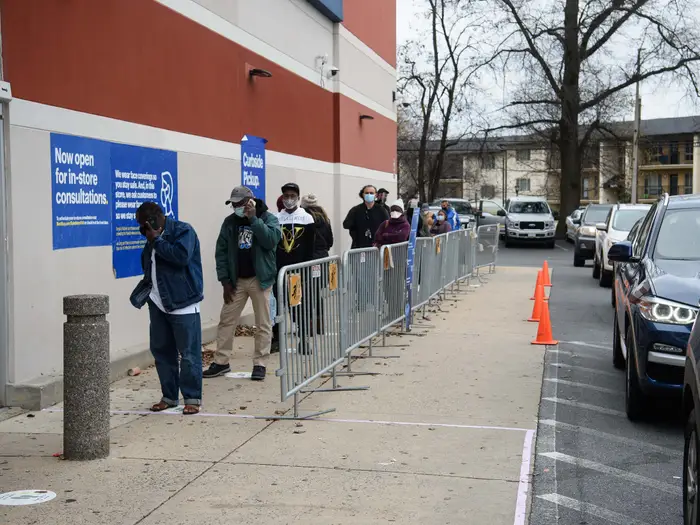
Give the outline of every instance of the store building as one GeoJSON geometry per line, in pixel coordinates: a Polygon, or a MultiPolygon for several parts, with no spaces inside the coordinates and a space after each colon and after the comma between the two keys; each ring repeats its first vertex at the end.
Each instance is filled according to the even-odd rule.
{"type": "Polygon", "coordinates": [[[45,406],[61,397],[63,296],[84,293],[109,294],[111,301],[111,344],[114,376],[124,374],[130,365],[148,363],[148,314],[130,306],[128,296],[139,278],[134,263],[140,241],[133,232],[133,213],[140,200],[159,200],[168,213],[192,224],[200,237],[205,275],[205,299],[201,311],[206,340],[215,328],[221,304],[221,292],[214,273],[214,246],[222,220],[230,211],[224,204],[232,187],[244,180],[274,209],[283,182],[297,182],[303,193],[314,192],[332,218],[339,253],[351,243],[341,224],[349,208],[359,202],[358,191],[369,182],[396,192],[396,9],[395,0],[0,0],[3,80],[11,84],[12,100],[2,104],[3,165],[0,206],[0,227],[6,240],[0,271],[0,405],[45,406]]]}

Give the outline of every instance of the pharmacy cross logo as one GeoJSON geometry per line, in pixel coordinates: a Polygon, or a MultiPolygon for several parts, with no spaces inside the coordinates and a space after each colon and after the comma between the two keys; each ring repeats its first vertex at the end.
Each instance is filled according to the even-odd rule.
{"type": "Polygon", "coordinates": [[[174,186],[172,176],[170,172],[166,171],[161,173],[161,189],[160,196],[161,206],[166,217],[175,216],[172,207],[172,202],[174,194],[174,186]]]}

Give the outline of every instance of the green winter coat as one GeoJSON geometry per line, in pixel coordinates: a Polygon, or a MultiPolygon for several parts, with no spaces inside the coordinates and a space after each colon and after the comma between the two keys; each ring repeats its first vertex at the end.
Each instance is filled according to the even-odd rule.
{"type": "MultiPolygon", "coordinates": [[[[252,255],[256,276],[262,288],[266,289],[273,285],[276,279],[277,270],[276,259],[276,250],[281,238],[281,232],[277,218],[269,212],[267,207],[262,200],[256,199],[256,216],[250,220],[250,227],[253,233],[252,255]]],[[[249,224],[245,220],[231,213],[223,222],[216,245],[215,257],[218,280],[222,283],[230,282],[234,287],[238,276],[238,226],[249,224]]]]}

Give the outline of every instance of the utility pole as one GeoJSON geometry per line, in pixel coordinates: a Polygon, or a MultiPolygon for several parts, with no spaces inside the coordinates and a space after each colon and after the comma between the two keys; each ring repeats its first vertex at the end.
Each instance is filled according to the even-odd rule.
{"type": "MultiPolygon", "coordinates": [[[[633,158],[632,177],[631,200],[632,205],[637,203],[638,174],[639,154],[639,140],[640,132],[641,110],[640,85],[639,79],[636,83],[635,110],[633,140],[633,158]]],[[[640,74],[641,53],[643,49],[639,48],[637,56],[637,63],[636,74],[638,78],[640,74]]]]}
{"type": "Polygon", "coordinates": [[[506,148],[503,151],[502,182],[502,203],[504,206],[507,199],[507,184],[508,180],[507,175],[507,167],[508,153],[506,148]]]}

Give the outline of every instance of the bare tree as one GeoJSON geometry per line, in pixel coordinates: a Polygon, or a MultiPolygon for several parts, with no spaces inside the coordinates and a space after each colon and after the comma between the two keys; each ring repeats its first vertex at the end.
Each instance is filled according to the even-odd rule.
{"type": "Polygon", "coordinates": [[[399,91],[405,104],[410,104],[410,109],[406,113],[414,119],[420,134],[409,143],[414,146],[416,159],[415,174],[415,186],[422,200],[431,200],[436,197],[444,167],[447,149],[457,144],[466,135],[468,124],[466,110],[469,105],[469,97],[478,73],[483,64],[479,62],[476,45],[484,28],[483,14],[479,15],[472,9],[477,0],[423,0],[425,4],[424,16],[431,25],[427,35],[408,42],[400,48],[400,68],[399,91]]]}
{"type": "MultiPolygon", "coordinates": [[[[697,79],[700,50],[696,2],[692,0],[483,0],[490,8],[497,33],[505,35],[496,46],[493,56],[502,60],[503,72],[512,77],[517,68],[519,80],[515,95],[504,107],[510,120],[507,125],[490,127],[489,131],[524,128],[547,134],[554,130],[561,161],[561,211],[563,215],[570,213],[580,205],[580,173],[584,151],[595,132],[606,133],[608,123],[630,107],[628,88],[637,82],[656,77],[683,81],[692,93],[699,94],[697,79]]],[[[565,225],[561,220],[558,233],[563,233],[565,225]]]]}

